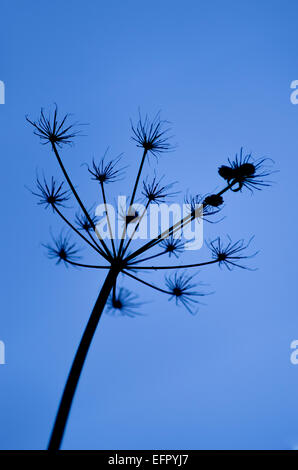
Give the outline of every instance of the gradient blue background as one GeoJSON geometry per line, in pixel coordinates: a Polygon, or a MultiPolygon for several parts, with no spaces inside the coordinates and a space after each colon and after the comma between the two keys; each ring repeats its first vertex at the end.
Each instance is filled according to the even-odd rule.
{"type": "MultiPolygon", "coordinates": [[[[103,316],[87,360],[75,399],[63,445],[66,449],[291,449],[298,445],[298,367],[290,363],[290,342],[298,338],[297,295],[297,163],[298,107],[290,103],[290,82],[298,78],[297,30],[298,6],[296,1],[149,1],[31,1],[1,1],[1,58],[0,79],[6,83],[6,104],[0,106],[1,162],[1,298],[0,339],[5,342],[7,364],[0,366],[0,449],[42,449],[46,446],[64,383],[76,348],[103,279],[103,273],[66,269],[48,260],[40,244],[49,240],[49,225],[56,232],[62,226],[53,214],[40,208],[25,186],[33,185],[36,169],[61,177],[50,148],[41,146],[25,121],[25,113],[37,118],[40,106],[50,107],[56,101],[62,112],[73,112],[76,119],[90,124],[74,147],[63,150],[63,159],[87,204],[98,201],[98,186],[90,181],[82,162],[90,162],[93,155],[99,158],[109,144],[113,156],[123,151],[129,166],[127,180],[115,188],[125,194],[134,177],[141,154],[130,139],[129,117],[136,118],[138,107],[152,115],[161,108],[163,116],[172,122],[177,151],[160,158],[159,173],[166,174],[169,181],[179,180],[180,189],[208,193],[223,186],[216,169],[243,146],[256,156],[271,156],[280,172],[273,176],[277,184],[252,196],[247,192],[226,195],[225,220],[216,225],[205,225],[206,238],[228,233],[235,239],[255,235],[254,249],[260,249],[260,255],[250,263],[260,269],[255,272],[236,270],[231,273],[213,266],[201,271],[198,277],[215,291],[195,318],[157,293],[129,281],[124,284],[136,290],[147,303],[141,309],[144,316],[133,319],[103,316]]],[[[161,274],[147,274],[146,278],[163,283],[161,274]]],[[[203,260],[209,254],[202,250],[195,256],[203,260]]],[[[145,172],[152,171],[156,165],[153,158],[145,172]]]]}

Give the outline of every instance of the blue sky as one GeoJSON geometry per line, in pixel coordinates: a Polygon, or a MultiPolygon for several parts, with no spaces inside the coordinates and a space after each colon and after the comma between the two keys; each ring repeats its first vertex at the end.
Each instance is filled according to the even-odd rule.
{"type": "MultiPolygon", "coordinates": [[[[25,114],[36,117],[41,106],[48,108],[57,102],[62,112],[71,112],[78,121],[90,124],[74,147],[63,150],[63,160],[87,205],[98,201],[97,186],[89,180],[84,163],[100,157],[109,145],[113,156],[123,152],[128,165],[127,178],[108,193],[110,197],[131,187],[141,154],[131,140],[129,118],[137,118],[138,107],[152,115],[161,109],[162,116],[172,122],[176,151],[159,158],[158,172],[170,181],[178,181],[179,190],[206,193],[223,187],[216,169],[243,147],[257,157],[268,156],[276,162],[275,185],[252,196],[247,192],[226,195],[223,222],[205,227],[205,239],[228,234],[234,239],[255,235],[253,248],[261,251],[251,263],[260,269],[254,272],[238,270],[231,272],[212,266],[201,270],[198,277],[215,291],[195,317],[165,298],[129,281],[122,284],[135,290],[146,303],[140,309],[144,315],[134,319],[103,316],[89,354],[74,402],[63,445],[67,449],[289,449],[298,445],[298,367],[290,363],[290,343],[298,337],[296,290],[297,276],[296,223],[298,107],[290,102],[290,83],[298,77],[297,44],[297,5],[292,1],[152,1],[148,3],[111,1],[5,1],[1,2],[1,58],[0,79],[6,84],[6,104],[0,106],[2,227],[2,253],[0,338],[6,345],[6,365],[0,365],[0,449],[45,449],[71,361],[104,277],[102,273],[65,269],[47,259],[40,243],[49,241],[49,226],[57,233],[62,224],[51,213],[40,208],[25,186],[33,186],[36,170],[62,179],[50,149],[40,145],[25,121],[25,114]]],[[[149,274],[147,278],[163,284],[163,275],[149,274]]],[[[145,168],[146,174],[154,170],[156,163],[154,159],[145,168]]],[[[201,259],[209,255],[202,250],[195,255],[201,259]]]]}

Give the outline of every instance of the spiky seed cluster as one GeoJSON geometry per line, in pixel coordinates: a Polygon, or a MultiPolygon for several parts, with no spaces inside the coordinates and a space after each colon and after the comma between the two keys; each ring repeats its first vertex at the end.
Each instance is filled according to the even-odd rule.
{"type": "Polygon", "coordinates": [[[67,113],[59,122],[58,119],[58,110],[56,105],[54,112],[52,117],[50,113],[46,118],[43,108],[41,111],[39,119],[35,121],[31,121],[27,116],[26,119],[34,128],[34,134],[38,136],[41,140],[43,144],[49,144],[47,143],[56,144],[59,148],[64,144],[72,145],[73,139],[81,133],[73,130],[77,123],[71,124],[65,124],[69,116],[67,113]]]}
{"type": "Polygon", "coordinates": [[[198,284],[192,282],[195,276],[190,276],[185,273],[186,272],[180,273],[175,272],[174,274],[166,278],[166,285],[169,290],[171,296],[169,300],[175,299],[176,305],[183,304],[186,309],[192,314],[197,313],[192,310],[195,305],[201,303],[196,299],[207,294],[201,293],[197,291],[198,284]]]}
{"type": "Polygon", "coordinates": [[[39,198],[38,205],[45,205],[45,208],[48,208],[50,205],[53,209],[57,206],[65,207],[65,203],[70,199],[71,192],[68,190],[63,190],[63,186],[64,182],[59,185],[52,176],[51,180],[49,184],[46,180],[44,176],[43,184],[37,176],[36,182],[37,190],[38,192],[31,191],[31,193],[39,198]]]}
{"type": "Polygon", "coordinates": [[[98,222],[98,217],[94,215],[91,214],[91,210],[87,213],[89,214],[89,218],[87,218],[86,214],[82,213],[77,213],[75,216],[75,220],[79,230],[83,230],[87,232],[91,231],[91,230],[95,231],[95,227],[98,222]]]}
{"type": "Polygon", "coordinates": [[[128,225],[132,223],[137,223],[139,220],[140,216],[138,211],[134,211],[132,208],[132,210],[128,212],[128,213],[125,217],[125,221],[126,225],[128,225]]]}
{"type": "Polygon", "coordinates": [[[160,115],[159,112],[151,122],[147,114],[143,120],[140,114],[136,127],[131,122],[131,126],[133,134],[132,139],[136,142],[138,147],[141,147],[145,150],[151,153],[155,156],[163,152],[170,152],[173,148],[169,141],[170,137],[168,136],[169,128],[164,129],[164,125],[168,124],[168,122],[160,119],[160,115]]]}
{"type": "Polygon", "coordinates": [[[232,270],[235,266],[244,269],[253,270],[247,266],[239,264],[239,260],[248,259],[253,257],[258,253],[256,252],[251,255],[244,255],[244,250],[246,250],[249,246],[254,237],[252,237],[246,244],[243,239],[237,241],[233,243],[229,236],[228,238],[228,242],[225,246],[219,236],[216,239],[208,243],[207,245],[211,251],[212,257],[213,259],[218,261],[219,266],[225,266],[228,270],[232,270]]]}
{"type": "Polygon", "coordinates": [[[184,244],[182,240],[177,238],[175,238],[172,236],[168,237],[170,238],[165,239],[160,242],[160,246],[164,249],[165,253],[168,253],[170,258],[173,254],[177,259],[179,254],[181,254],[184,250],[184,244]]]}
{"type": "Polygon", "coordinates": [[[140,217],[140,213],[132,206],[130,206],[127,211],[127,213],[124,208],[125,207],[120,207],[120,209],[118,213],[118,218],[127,226],[132,223],[136,223],[139,221],[140,217]]]}
{"type": "Polygon", "coordinates": [[[218,207],[224,203],[223,199],[221,195],[213,194],[206,196],[203,202],[205,206],[216,207],[218,207]]]}
{"type": "MultiPolygon", "coordinates": [[[[208,221],[207,217],[216,214],[222,209],[218,207],[221,204],[215,205],[210,203],[206,204],[205,200],[212,196],[206,196],[206,197],[199,194],[198,194],[194,196],[190,194],[189,196],[189,194],[185,196],[184,201],[189,207],[189,213],[193,216],[191,217],[196,217],[200,216],[200,212],[202,214],[206,221],[208,221]]],[[[214,203],[214,200],[210,199],[212,200],[210,201],[214,203]]]]}
{"type": "Polygon", "coordinates": [[[135,300],[139,297],[124,287],[120,287],[117,292],[114,292],[110,294],[107,304],[107,312],[115,314],[116,313],[122,316],[134,317],[141,314],[135,311],[141,304],[135,300]]]}
{"type": "Polygon", "coordinates": [[[53,245],[47,244],[42,244],[48,251],[48,255],[49,259],[58,259],[56,264],[60,264],[62,260],[68,268],[68,263],[75,262],[81,258],[78,256],[79,250],[76,245],[76,244],[71,242],[69,234],[64,236],[62,232],[56,239],[53,235],[52,237],[53,245]]]}
{"type": "Polygon", "coordinates": [[[126,167],[123,167],[117,170],[116,168],[118,164],[121,159],[121,156],[107,162],[105,161],[106,153],[97,165],[93,158],[92,165],[92,169],[88,168],[89,173],[94,177],[92,179],[97,181],[102,184],[105,184],[121,180],[124,175],[124,171],[126,167]]]}
{"type": "Polygon", "coordinates": [[[155,175],[154,178],[149,182],[146,180],[143,181],[143,189],[142,193],[148,203],[154,203],[159,205],[161,203],[165,203],[168,197],[169,198],[179,193],[177,192],[170,192],[170,188],[171,189],[175,183],[173,183],[166,185],[161,185],[162,177],[159,181],[155,175]]]}
{"type": "Polygon", "coordinates": [[[228,158],[229,166],[223,165],[219,167],[218,172],[220,176],[232,185],[231,190],[235,192],[241,191],[244,187],[252,191],[255,189],[259,190],[263,187],[270,186],[272,182],[262,179],[269,176],[272,172],[265,169],[264,163],[269,160],[265,158],[254,160],[251,154],[243,155],[243,147],[240,150],[239,157],[237,153],[233,162],[228,158]]]}

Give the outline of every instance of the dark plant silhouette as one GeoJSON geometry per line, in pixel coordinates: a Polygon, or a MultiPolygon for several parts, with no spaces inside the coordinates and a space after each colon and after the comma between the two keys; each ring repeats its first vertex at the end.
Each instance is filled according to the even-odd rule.
{"type": "Polygon", "coordinates": [[[110,238],[104,240],[97,226],[98,219],[83,203],[76,190],[65,167],[58,150],[66,144],[72,144],[74,138],[80,134],[73,124],[68,124],[68,114],[59,120],[56,106],[52,116],[46,116],[42,109],[39,119],[34,121],[27,117],[27,121],[34,127],[34,133],[41,139],[42,143],[50,145],[69,187],[65,189],[64,183],[57,183],[52,177],[49,181],[37,178],[37,189],[31,192],[38,197],[38,204],[51,208],[79,238],[85,242],[103,260],[103,264],[82,264],[78,246],[71,240],[69,232],[52,238],[52,242],[44,245],[48,251],[49,258],[57,260],[57,264],[62,262],[67,266],[72,266],[106,270],[107,274],[78,347],[64,390],[49,443],[48,449],[55,450],[60,448],[72,402],[80,376],[92,339],[105,306],[108,312],[131,316],[139,315],[140,302],[137,301],[137,296],[124,287],[117,287],[117,278],[121,274],[168,296],[170,300],[174,299],[177,305],[182,304],[189,313],[195,313],[201,298],[207,294],[195,280],[195,275],[187,273],[188,269],[215,264],[231,269],[237,267],[248,269],[242,262],[255,254],[245,255],[251,240],[247,243],[242,240],[232,242],[229,238],[226,245],[220,237],[208,243],[211,254],[207,260],[190,264],[168,265],[148,264],[148,261],[164,256],[176,258],[183,253],[185,245],[181,239],[175,237],[180,230],[197,219],[204,218],[211,222],[212,216],[220,211],[224,202],[223,195],[228,191],[237,191],[259,189],[270,184],[265,179],[271,172],[266,169],[266,159],[254,160],[251,155],[243,155],[243,150],[226,166],[221,166],[217,172],[227,183],[217,194],[197,195],[186,195],[185,200],[189,208],[187,215],[132,252],[128,250],[150,204],[160,204],[175,196],[177,192],[172,192],[173,184],[166,184],[154,174],[152,178],[144,178],[140,192],[144,202],[144,212],[137,211],[134,207],[144,164],[150,153],[157,158],[163,153],[173,150],[166,121],[161,120],[159,114],[151,121],[147,116],[142,120],[141,115],[135,127],[132,123],[133,139],[142,150],[142,156],[127,211],[117,215],[123,219],[123,233],[118,244],[114,236],[107,203],[105,186],[123,178],[125,168],[120,166],[120,156],[114,159],[107,159],[107,154],[97,163],[94,159],[88,170],[93,180],[99,184],[106,215],[110,238]],[[165,279],[165,286],[161,287],[140,277],[138,273],[147,270],[170,270],[165,279]],[[73,223],[62,213],[72,194],[79,206],[73,223]],[[160,248],[157,253],[146,254],[155,247],[160,248]],[[133,228],[128,238],[128,227],[133,228]]]}

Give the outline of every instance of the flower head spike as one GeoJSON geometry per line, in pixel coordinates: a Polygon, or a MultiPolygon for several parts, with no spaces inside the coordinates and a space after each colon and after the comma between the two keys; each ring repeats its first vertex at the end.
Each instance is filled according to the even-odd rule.
{"type": "Polygon", "coordinates": [[[220,267],[224,265],[227,269],[231,271],[234,267],[238,267],[244,269],[251,270],[255,270],[253,269],[238,263],[244,259],[248,259],[253,257],[259,252],[256,252],[251,255],[245,255],[244,252],[249,246],[254,237],[253,237],[245,244],[243,239],[236,241],[238,242],[233,243],[229,236],[228,239],[228,243],[224,246],[222,242],[220,236],[214,240],[208,243],[207,245],[211,251],[213,259],[218,261],[220,267]]]}
{"type": "Polygon", "coordinates": [[[263,178],[265,178],[273,173],[265,167],[264,163],[268,161],[268,158],[262,158],[257,160],[253,159],[252,154],[243,155],[243,147],[240,150],[239,156],[236,154],[234,161],[228,160],[230,166],[223,165],[217,170],[220,176],[227,181],[227,183],[232,185],[231,190],[235,192],[240,191],[245,187],[252,192],[255,189],[260,190],[264,187],[271,185],[271,182],[263,178]]]}
{"type": "Polygon", "coordinates": [[[210,204],[210,198],[208,203],[206,205],[206,199],[213,197],[211,196],[207,196],[205,197],[199,194],[194,196],[190,194],[185,196],[184,200],[185,204],[187,204],[189,208],[189,213],[195,218],[200,217],[204,217],[206,221],[210,221],[206,217],[216,214],[222,209],[218,207],[220,204],[215,205],[215,202],[221,202],[221,200],[213,201],[213,204],[210,204]]]}
{"type": "Polygon", "coordinates": [[[94,177],[92,179],[97,181],[102,184],[106,183],[105,184],[121,180],[124,174],[125,166],[119,169],[115,169],[121,159],[121,155],[107,162],[105,160],[108,148],[98,165],[93,158],[92,165],[92,169],[88,168],[89,173],[94,177]]]}
{"type": "Polygon", "coordinates": [[[126,207],[120,205],[118,209],[118,218],[119,222],[125,226],[127,226],[132,223],[132,224],[136,224],[140,219],[140,214],[138,210],[133,206],[129,206],[127,210],[126,207]]]}
{"type": "Polygon", "coordinates": [[[65,207],[65,203],[70,199],[71,190],[63,190],[63,181],[59,186],[52,176],[51,180],[48,184],[44,176],[43,184],[37,176],[36,183],[38,192],[31,191],[31,193],[39,198],[38,205],[45,205],[45,208],[48,208],[50,205],[53,209],[57,206],[65,207]]]}
{"type": "Polygon", "coordinates": [[[213,194],[206,196],[203,202],[206,206],[214,207],[218,207],[224,203],[223,199],[221,195],[213,194]]]}
{"type": "Polygon", "coordinates": [[[169,290],[171,294],[170,300],[174,298],[177,306],[180,302],[191,314],[196,314],[192,309],[195,305],[200,303],[196,297],[203,296],[207,295],[204,293],[200,293],[195,290],[198,284],[191,282],[196,275],[189,276],[185,273],[179,273],[175,272],[172,276],[166,277],[166,285],[169,290]]]}
{"type": "Polygon", "coordinates": [[[98,217],[94,215],[91,214],[91,211],[88,212],[90,219],[90,220],[87,218],[86,214],[82,213],[77,213],[75,216],[75,220],[79,230],[84,230],[88,232],[94,229],[98,222],[98,217]],[[92,223],[92,225],[90,222],[91,219],[92,223]]]}
{"type": "Polygon", "coordinates": [[[47,244],[42,244],[48,251],[48,255],[49,259],[57,259],[56,264],[60,264],[62,260],[68,268],[68,263],[76,262],[81,257],[76,254],[80,251],[76,246],[76,244],[70,241],[70,236],[68,235],[64,236],[62,233],[56,238],[52,236],[53,245],[47,244]]]}
{"type": "Polygon", "coordinates": [[[107,313],[117,313],[122,316],[134,317],[141,314],[135,311],[141,304],[140,302],[135,302],[138,296],[127,289],[122,287],[116,292],[110,294],[107,304],[107,313]]]}
{"type": "Polygon", "coordinates": [[[129,225],[131,223],[137,223],[139,221],[140,217],[139,213],[133,209],[129,209],[127,215],[125,217],[125,221],[126,225],[129,225]]]}
{"type": "Polygon", "coordinates": [[[163,186],[161,183],[163,177],[159,180],[157,180],[156,174],[153,179],[149,183],[147,179],[143,181],[143,189],[142,193],[145,198],[147,202],[152,203],[159,204],[167,201],[166,199],[175,195],[179,192],[168,192],[173,186],[176,182],[163,186]]]}
{"type": "Polygon", "coordinates": [[[133,134],[132,139],[136,142],[138,147],[142,147],[145,150],[151,152],[155,156],[163,152],[170,152],[173,148],[169,142],[169,138],[168,133],[170,131],[169,127],[164,129],[164,125],[169,123],[168,122],[160,119],[160,112],[155,117],[151,122],[147,115],[143,120],[140,114],[139,119],[136,126],[131,123],[132,130],[133,134]]]}
{"type": "Polygon", "coordinates": [[[55,144],[59,147],[62,147],[63,144],[67,144],[71,145],[73,142],[73,138],[81,134],[79,131],[74,131],[74,128],[77,123],[71,124],[67,124],[66,122],[70,114],[66,114],[61,120],[58,120],[58,109],[56,104],[53,116],[49,113],[48,117],[45,115],[42,107],[41,111],[40,116],[37,121],[32,121],[26,115],[26,119],[34,128],[34,134],[38,136],[41,140],[43,144],[52,143],[50,144],[55,144]]]}
{"type": "Polygon", "coordinates": [[[178,259],[178,255],[182,253],[184,250],[184,242],[178,238],[174,238],[172,235],[168,238],[164,239],[160,242],[160,246],[164,249],[165,252],[169,254],[170,258],[172,254],[178,259]]]}

